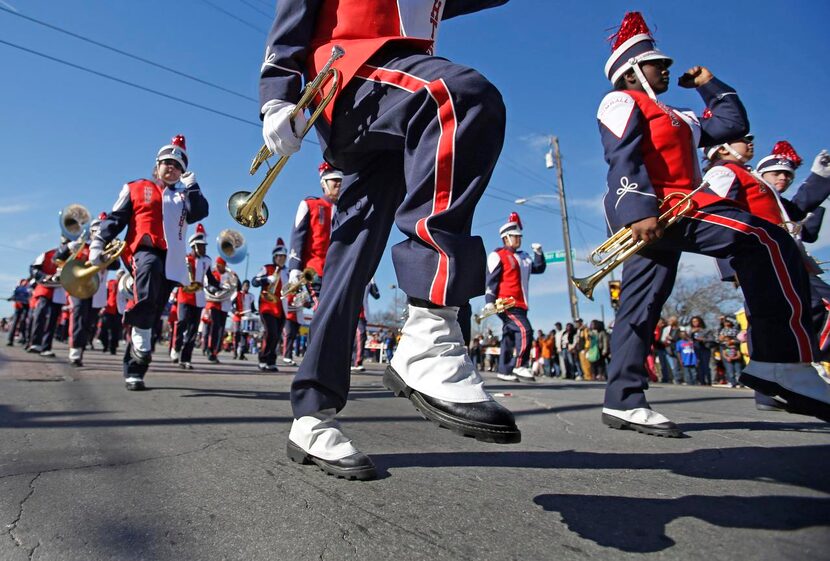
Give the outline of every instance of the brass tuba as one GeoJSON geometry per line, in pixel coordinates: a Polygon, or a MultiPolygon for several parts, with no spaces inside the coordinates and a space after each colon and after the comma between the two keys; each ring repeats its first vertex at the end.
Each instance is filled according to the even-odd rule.
{"type": "Polygon", "coordinates": [[[75,258],[70,259],[63,265],[60,275],[60,283],[69,295],[81,299],[91,298],[98,290],[100,283],[99,272],[105,269],[118,259],[126,246],[124,241],[117,239],[112,241],[106,246],[102,255],[103,262],[98,265],[92,265],[85,261],[75,258]]]}
{"type": "MultiPolygon", "coordinates": [[[[253,228],[261,227],[267,222],[269,214],[264,198],[277,176],[288,161],[288,156],[281,156],[273,167],[266,161],[274,154],[264,145],[255,156],[249,171],[250,175],[254,175],[264,161],[269,168],[268,173],[254,192],[244,191],[235,192],[228,200],[227,205],[231,217],[242,226],[253,228]]],[[[331,56],[314,80],[306,84],[301,97],[290,117],[293,124],[293,119],[313,102],[315,98],[322,95],[323,87],[330,82],[330,90],[320,101],[308,119],[306,127],[301,131],[297,131],[297,136],[302,139],[333,98],[339,86],[340,72],[331,65],[346,53],[340,46],[334,45],[331,56]]]]}
{"type": "Polygon", "coordinates": [[[231,229],[225,229],[220,232],[216,239],[218,254],[229,263],[237,264],[243,261],[247,255],[247,250],[246,241],[243,235],[238,231],[231,229]]]}
{"type": "Polygon", "coordinates": [[[68,240],[72,241],[76,240],[85,234],[91,221],[91,216],[87,208],[77,203],[73,203],[63,208],[59,213],[59,224],[61,232],[68,240]]]}

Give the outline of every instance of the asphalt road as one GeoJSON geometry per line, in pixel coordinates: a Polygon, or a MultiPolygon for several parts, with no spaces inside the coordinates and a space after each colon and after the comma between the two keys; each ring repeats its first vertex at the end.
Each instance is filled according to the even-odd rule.
{"type": "Polygon", "coordinates": [[[689,438],[670,440],[609,429],[599,423],[603,384],[590,382],[502,383],[486,372],[487,383],[516,414],[524,438],[518,445],[499,446],[462,438],[422,420],[411,405],[382,387],[380,367],[354,377],[351,401],[341,416],[346,431],[377,464],[381,478],[371,482],[336,480],[312,466],[293,465],[284,454],[292,414],[287,394],[293,369],[265,375],[256,371],[252,362],[209,365],[199,355],[194,372],[181,372],[162,357],[152,364],[146,393],[129,393],[123,388],[119,358],[87,351],[86,367],[74,369],[62,359],[45,359],[3,346],[0,355],[0,560],[471,560],[684,559],[733,560],[830,559],[830,426],[810,418],[756,411],[750,390],[656,386],[648,391],[652,405],[684,426],[689,438]]]}

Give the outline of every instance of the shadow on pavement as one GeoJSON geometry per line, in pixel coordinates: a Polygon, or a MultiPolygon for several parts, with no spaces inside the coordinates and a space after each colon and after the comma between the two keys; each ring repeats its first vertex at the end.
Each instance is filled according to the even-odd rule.
{"type": "MultiPolygon", "coordinates": [[[[722,528],[742,528],[747,529],[789,531],[815,526],[830,527],[830,499],[778,496],[743,497],[739,496],[710,496],[692,495],[674,499],[635,498],[612,496],[545,494],[534,497],[534,502],[547,511],[560,513],[562,520],[572,532],[601,546],[613,548],[627,552],[646,553],[662,551],[675,545],[675,541],[666,535],[666,525],[679,518],[693,517],[722,528]]],[[[728,533],[723,541],[728,544],[728,533]]]]}

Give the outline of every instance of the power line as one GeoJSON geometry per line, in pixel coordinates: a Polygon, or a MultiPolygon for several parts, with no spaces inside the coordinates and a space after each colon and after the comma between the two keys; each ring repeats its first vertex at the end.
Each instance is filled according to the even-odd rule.
{"type": "Polygon", "coordinates": [[[264,11],[247,0],[239,0],[244,4],[250,8],[258,13],[263,15],[268,18],[273,19],[274,15],[273,13],[270,14],[264,11]]]}
{"type": "Polygon", "coordinates": [[[79,70],[125,85],[175,101],[193,107],[218,115],[243,123],[261,128],[261,123],[252,121],[181,98],[128,81],[61,59],[0,39],[0,43],[8,46],[79,70]]]}
{"type": "Polygon", "coordinates": [[[226,88],[222,86],[145,58],[122,50],[60,27],[32,17],[13,11],[1,5],[0,10],[7,13],[58,32],[99,47],[116,53],[166,71],[176,75],[222,91],[247,100],[258,102],[257,98],[226,88]]]}
{"type": "Polygon", "coordinates": [[[261,28],[239,17],[233,13],[228,11],[212,2],[208,0],[199,0],[203,3],[209,6],[233,19],[251,28],[266,34],[268,31],[267,29],[261,28]]]}

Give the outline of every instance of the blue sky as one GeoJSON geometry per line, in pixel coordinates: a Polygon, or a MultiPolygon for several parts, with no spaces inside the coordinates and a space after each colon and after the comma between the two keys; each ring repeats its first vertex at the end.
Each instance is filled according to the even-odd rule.
{"type": "MultiPolygon", "coordinates": [[[[605,168],[595,118],[597,104],[609,87],[602,70],[610,49],[607,40],[626,10],[642,10],[662,49],[675,58],[673,76],[698,63],[737,89],[747,105],[757,142],[756,153],[765,154],[778,139],[789,139],[806,161],[799,176],[803,179],[816,152],[830,146],[827,104],[830,3],[821,0],[784,4],[766,1],[717,3],[514,0],[503,7],[444,22],[439,33],[438,54],[480,70],[502,91],[508,110],[506,144],[489,189],[477,211],[473,227],[490,251],[499,245],[498,228],[513,209],[521,213],[525,227],[525,243],[541,242],[548,251],[564,247],[556,200],[539,198],[532,209],[511,203],[517,197],[554,194],[555,172],[544,167],[549,134],[560,137],[574,249],[580,259],[605,236],[600,199],[605,189],[605,168]]],[[[250,123],[233,120],[117,83],[0,44],[0,171],[0,293],[7,295],[38,253],[56,244],[59,234],[56,214],[64,205],[79,201],[95,213],[111,208],[123,183],[150,174],[156,150],[179,131],[187,136],[190,161],[211,204],[211,216],[204,222],[211,240],[222,228],[233,227],[224,205],[231,192],[254,187],[260,179],[247,176],[248,162],[261,144],[257,102],[222,92],[52,31],[0,11],[0,39],[235,116],[250,123]]],[[[106,1],[98,0],[0,0],[2,6],[255,98],[259,67],[273,4],[265,0],[106,1]]],[[[267,197],[272,219],[259,231],[243,229],[251,254],[250,275],[267,259],[276,236],[287,238],[299,199],[319,192],[316,171],[320,158],[318,146],[307,142],[292,159],[267,197]]],[[[548,329],[569,316],[564,265],[558,264],[532,279],[530,319],[536,328],[548,329]]],[[[393,298],[394,271],[387,252],[376,275],[383,297],[372,306],[387,307],[393,298]]],[[[610,314],[605,286],[598,288],[596,304],[580,298],[580,316],[589,319],[610,314]]],[[[670,104],[702,109],[698,94],[675,87],[660,99],[670,104]]],[[[713,275],[715,266],[706,258],[685,259],[687,275],[713,275]]],[[[810,249],[821,260],[830,259],[830,232],[810,249]]],[[[592,268],[580,261],[576,273],[587,274],[592,268]]],[[[9,314],[10,306],[2,301],[0,314],[9,314]]],[[[402,239],[394,231],[390,243],[402,239]]]]}

